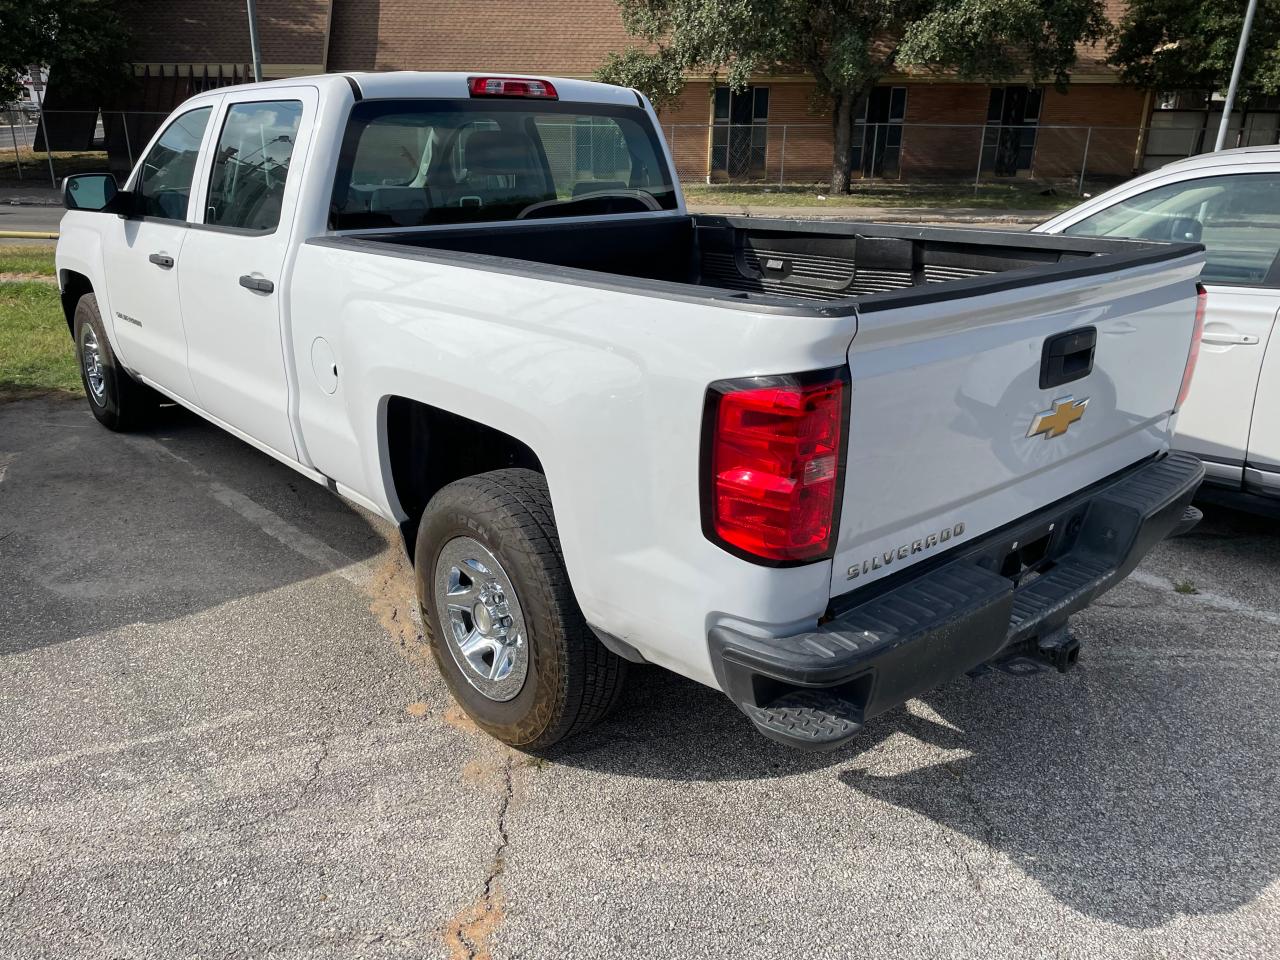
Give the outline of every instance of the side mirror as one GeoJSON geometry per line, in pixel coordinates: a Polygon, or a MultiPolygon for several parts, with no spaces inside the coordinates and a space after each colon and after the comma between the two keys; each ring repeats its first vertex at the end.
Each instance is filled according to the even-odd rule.
{"type": "Polygon", "coordinates": [[[108,172],[100,174],[76,174],[64,178],[62,194],[65,207],[69,210],[103,211],[119,192],[114,176],[108,172]]]}
{"type": "Polygon", "coordinates": [[[1199,220],[1189,217],[1175,217],[1170,224],[1170,240],[1186,242],[1200,242],[1202,238],[1203,227],[1199,220]]]}

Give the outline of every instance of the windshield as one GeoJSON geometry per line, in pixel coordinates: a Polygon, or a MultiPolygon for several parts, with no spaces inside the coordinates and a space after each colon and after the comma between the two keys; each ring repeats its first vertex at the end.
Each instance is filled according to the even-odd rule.
{"type": "Polygon", "coordinates": [[[1206,247],[1206,262],[1200,278],[1205,282],[1253,285],[1264,283],[1280,253],[1280,173],[1213,175],[1166,184],[1124,199],[1063,229],[1064,235],[1200,241],[1206,247]]]}
{"type": "Polygon", "coordinates": [[[352,108],[335,180],[329,225],[336,230],[449,224],[550,216],[574,216],[676,209],[676,195],[659,141],[646,113],[639,108],[524,100],[474,98],[467,100],[403,100],[363,101],[352,108]]]}

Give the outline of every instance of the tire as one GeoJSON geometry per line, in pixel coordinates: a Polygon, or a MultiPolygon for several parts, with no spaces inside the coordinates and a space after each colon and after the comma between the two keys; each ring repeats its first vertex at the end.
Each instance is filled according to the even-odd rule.
{"type": "Polygon", "coordinates": [[[125,432],[136,429],[149,421],[159,403],[159,394],[133,379],[117,362],[106,334],[94,294],[85,294],[78,300],[73,317],[73,335],[76,355],[83,387],[91,409],[98,421],[111,430],[125,432]]]}
{"type": "Polygon", "coordinates": [[[626,662],[605,648],[589,629],[576,603],[566,574],[546,483],[543,475],[529,469],[503,469],[459,480],[441,489],[430,501],[419,524],[415,547],[417,596],[432,653],[455,699],[480,728],[508,745],[527,751],[539,751],[591,727],[614,707],[624,683],[626,662]],[[468,637],[494,648],[475,655],[479,667],[462,651],[468,637]],[[510,661],[510,673],[502,680],[485,677],[500,656],[510,661]],[[505,620],[514,620],[497,643],[484,634],[502,631],[505,620]],[[515,596],[505,594],[508,583],[515,596]],[[462,612],[470,604],[473,614],[462,612]]]}

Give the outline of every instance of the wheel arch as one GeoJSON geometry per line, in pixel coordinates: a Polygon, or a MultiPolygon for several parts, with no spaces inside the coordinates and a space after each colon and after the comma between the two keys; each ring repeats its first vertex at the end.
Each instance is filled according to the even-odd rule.
{"type": "Polygon", "coordinates": [[[386,398],[381,427],[382,462],[386,465],[391,491],[405,518],[400,524],[402,538],[412,562],[418,524],[427,504],[437,491],[456,480],[493,470],[511,467],[525,467],[546,476],[541,460],[528,444],[509,433],[430,404],[404,396],[393,395],[386,398]]]}
{"type": "Polygon", "coordinates": [[[63,268],[59,273],[60,296],[62,308],[69,332],[74,333],[74,316],[76,307],[80,299],[86,294],[96,293],[92,283],[87,275],[77,271],[63,268]]]}

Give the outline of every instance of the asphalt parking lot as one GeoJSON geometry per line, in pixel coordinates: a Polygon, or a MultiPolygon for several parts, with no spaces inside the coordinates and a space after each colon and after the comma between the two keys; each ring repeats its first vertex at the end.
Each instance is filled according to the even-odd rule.
{"type": "Polygon", "coordinates": [[[125,438],[100,429],[81,400],[37,399],[0,403],[0,957],[701,957],[706,956],[1268,957],[1280,955],[1280,523],[1213,508],[1193,535],[1160,546],[1134,576],[1073,623],[1085,653],[1073,673],[964,678],[873,723],[855,748],[824,756],[791,752],[759,737],[723,696],[657,670],[638,670],[617,714],[545,761],[512,752],[476,733],[452,706],[410,619],[411,583],[389,528],[198,419],[174,409],[152,432],[125,438]]]}

